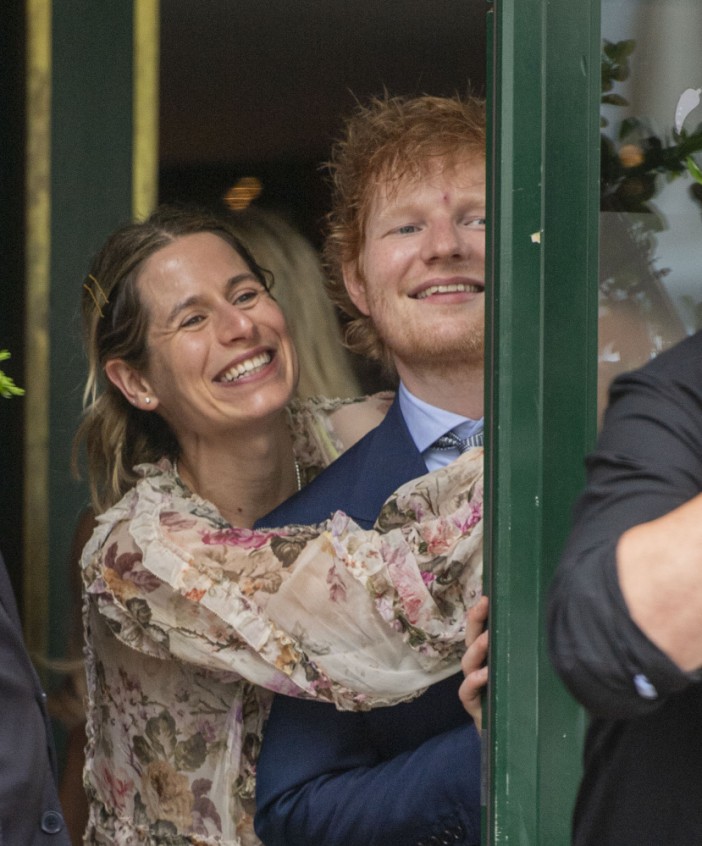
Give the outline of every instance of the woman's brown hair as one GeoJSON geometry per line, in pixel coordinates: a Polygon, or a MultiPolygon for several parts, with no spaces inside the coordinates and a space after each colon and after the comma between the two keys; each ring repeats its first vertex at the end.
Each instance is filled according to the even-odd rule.
{"type": "Polygon", "coordinates": [[[80,447],[85,443],[91,497],[95,512],[100,513],[120,499],[135,483],[139,477],[134,468],[142,463],[177,457],[180,448],[171,430],[158,413],[149,413],[132,406],[104,374],[105,363],[112,359],[122,359],[139,372],[146,368],[149,352],[147,342],[149,315],[140,298],[137,284],[141,268],[147,259],[182,236],[205,232],[217,235],[231,245],[265,287],[270,288],[265,274],[231,229],[226,220],[206,211],[191,207],[161,206],[144,221],[127,224],[114,232],[95,257],[83,285],[81,304],[85,347],[88,361],[88,373],[83,397],[84,413],[74,441],[73,464],[77,470],[80,447]]]}

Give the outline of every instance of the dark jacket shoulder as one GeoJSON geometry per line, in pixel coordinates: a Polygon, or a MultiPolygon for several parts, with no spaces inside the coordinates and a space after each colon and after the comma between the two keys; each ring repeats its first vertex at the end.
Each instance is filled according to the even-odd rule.
{"type": "Polygon", "coordinates": [[[291,524],[305,524],[321,522],[338,510],[343,511],[364,527],[370,527],[377,517],[383,504],[391,493],[406,482],[427,472],[426,466],[412,439],[401,412],[397,397],[383,421],[339,458],[301,491],[259,521],[256,525],[270,527],[291,524]]]}

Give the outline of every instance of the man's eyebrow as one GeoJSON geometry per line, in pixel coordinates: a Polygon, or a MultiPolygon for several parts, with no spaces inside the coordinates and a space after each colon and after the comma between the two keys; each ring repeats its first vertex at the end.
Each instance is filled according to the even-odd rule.
{"type": "MultiPolygon", "coordinates": [[[[199,295],[192,295],[174,305],[167,317],[166,324],[169,325],[177,318],[180,313],[187,309],[200,303],[203,298],[199,295]]],[[[225,284],[225,290],[227,295],[242,282],[249,281],[254,281],[261,284],[259,279],[250,271],[246,271],[231,277],[225,284]]]]}

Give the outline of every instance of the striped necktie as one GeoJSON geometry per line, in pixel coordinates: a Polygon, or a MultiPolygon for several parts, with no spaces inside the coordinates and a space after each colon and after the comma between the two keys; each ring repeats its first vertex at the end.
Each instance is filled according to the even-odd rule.
{"type": "Polygon", "coordinates": [[[466,438],[462,438],[452,431],[448,432],[439,438],[432,444],[431,448],[441,450],[455,449],[462,453],[473,447],[479,446],[483,446],[483,428],[466,438]]]}

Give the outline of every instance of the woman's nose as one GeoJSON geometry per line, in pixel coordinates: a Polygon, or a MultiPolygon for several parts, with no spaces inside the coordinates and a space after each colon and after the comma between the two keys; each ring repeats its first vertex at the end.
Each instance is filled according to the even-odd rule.
{"type": "Polygon", "coordinates": [[[218,316],[218,332],[223,342],[228,343],[242,338],[248,339],[254,336],[256,331],[256,326],[251,313],[238,307],[230,303],[226,303],[222,307],[218,316]]]}

